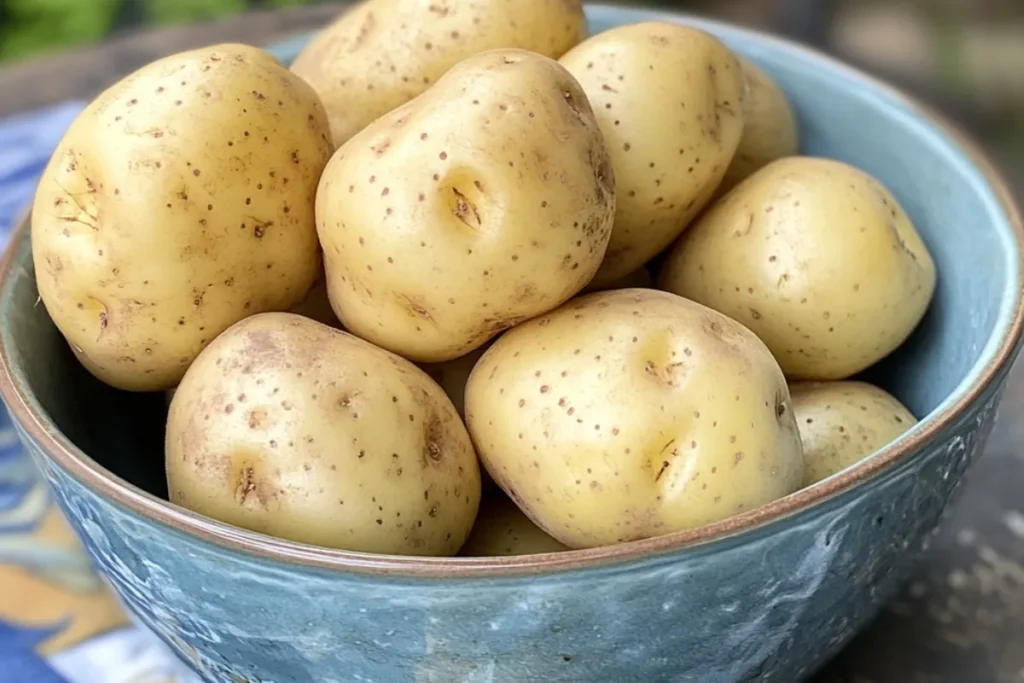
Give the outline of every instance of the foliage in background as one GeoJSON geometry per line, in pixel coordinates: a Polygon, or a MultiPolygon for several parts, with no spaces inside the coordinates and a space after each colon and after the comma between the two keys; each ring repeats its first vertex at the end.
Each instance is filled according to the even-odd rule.
{"type": "Polygon", "coordinates": [[[237,14],[246,10],[263,7],[269,8],[309,4],[319,0],[0,0],[0,62],[28,57],[55,50],[77,47],[97,42],[118,30],[141,25],[160,25],[181,24],[214,19],[237,14]]]}

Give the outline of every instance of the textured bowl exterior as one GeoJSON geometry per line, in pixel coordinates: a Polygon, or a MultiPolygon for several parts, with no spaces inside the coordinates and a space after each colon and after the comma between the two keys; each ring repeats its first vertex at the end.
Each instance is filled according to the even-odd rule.
{"type": "Polygon", "coordinates": [[[940,439],[890,472],[841,497],[767,528],[686,551],[629,564],[516,579],[433,581],[342,575],[331,571],[305,570],[224,550],[158,526],[89,491],[56,467],[37,445],[29,445],[64,510],[102,572],[131,609],[208,681],[220,683],[349,683],[595,683],[601,681],[732,683],[742,681],[793,683],[806,676],[837,652],[905,582],[914,556],[925,547],[944,510],[989,433],[1002,389],[1000,382],[940,439]]]}
{"type": "MultiPolygon", "coordinates": [[[[1004,254],[1020,245],[988,234],[976,207],[998,203],[966,156],[947,140],[929,159],[906,138],[915,126],[939,135],[920,113],[824,59],[783,42],[716,23],[686,19],[721,35],[731,46],[768,66],[802,111],[801,130],[812,152],[836,152],[848,161],[885,173],[915,220],[945,221],[931,236],[948,233],[973,216],[972,237],[962,244],[930,242],[940,265],[940,298],[907,362],[883,368],[916,413],[947,409],[950,416],[928,439],[908,437],[905,454],[883,467],[866,465],[853,485],[838,487],[822,500],[729,534],[617,560],[572,563],[540,570],[525,565],[503,572],[433,576],[399,572],[343,570],[328,563],[288,561],[254,546],[241,549],[138,512],[121,497],[102,495],[62,462],[23,418],[17,430],[94,561],[132,611],[209,681],[220,683],[597,683],[603,681],[731,683],[750,681],[792,683],[806,677],[840,649],[904,583],[990,431],[1018,340],[1009,352],[995,358],[1000,341],[951,329],[1010,329],[1009,319],[1019,315],[1019,299],[985,287],[1019,288],[1019,273],[1004,254]],[[941,264],[959,258],[1004,271],[988,285],[983,281],[942,282],[941,264]],[[879,121],[865,133],[856,124],[873,113],[879,121]],[[844,137],[829,126],[849,126],[844,137]],[[817,98],[817,88],[835,87],[817,98]]],[[[26,343],[11,373],[14,385],[34,384],[36,394],[58,392],[63,377],[47,370],[46,352],[26,343]]],[[[600,7],[590,9],[591,31],[668,14],[600,7]]],[[[3,318],[4,338],[15,338],[28,312],[3,318]]],[[[31,262],[24,233],[16,248],[14,271],[31,262]]],[[[24,307],[30,306],[29,270],[9,276],[22,279],[24,307]]],[[[278,54],[287,62],[302,41],[279,47],[278,54]]],[[[153,457],[131,451],[124,458],[153,457]]]]}

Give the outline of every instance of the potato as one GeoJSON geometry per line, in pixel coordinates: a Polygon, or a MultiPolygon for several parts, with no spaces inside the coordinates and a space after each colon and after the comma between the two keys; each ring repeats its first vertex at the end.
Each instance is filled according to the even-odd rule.
{"type": "Polygon", "coordinates": [[[617,209],[613,233],[603,265],[595,278],[595,286],[602,287],[634,271],[671,243],[714,194],[738,146],[743,128],[743,76],[738,62],[731,52],[713,36],[696,28],[660,22],[645,22],[612,28],[585,41],[560,58],[560,62],[579,80],[592,105],[611,154],[617,189],[617,209]]]}
{"type": "Polygon", "coordinates": [[[857,381],[837,381],[833,382],[796,382],[790,385],[793,406],[803,446],[805,466],[803,486],[809,486],[845,469],[879,450],[911,428],[917,421],[913,414],[894,397],[885,391],[868,383],[857,381]]]}
{"type": "MultiPolygon", "coordinates": [[[[447,362],[432,364],[424,364],[420,367],[446,392],[463,421],[465,417],[464,410],[464,401],[465,389],[468,379],[475,364],[490,345],[486,344],[465,355],[447,362]]],[[[487,492],[495,489],[495,484],[486,471],[481,469],[481,485],[482,491],[487,492]]]]}
{"type": "Polygon", "coordinates": [[[39,294],[49,314],[85,367],[103,382],[125,390],[156,391],[174,387],[201,349],[223,330],[243,317],[263,311],[287,309],[302,300],[313,283],[320,261],[313,213],[316,186],[331,152],[325,111],[312,89],[261,49],[227,44],[180,53],[149,64],[103,92],[73,122],[45,169],[35,197],[31,236],[39,294]]]}
{"type": "Polygon", "coordinates": [[[783,374],[763,343],[741,325],[699,304],[657,290],[625,289],[585,295],[548,314],[522,324],[501,336],[476,364],[466,388],[466,419],[480,458],[498,485],[546,532],[569,547],[593,547],[659,535],[710,523],[757,507],[797,490],[804,469],[800,443],[783,374]]]}
{"type": "Polygon", "coordinates": [[[328,110],[334,142],[338,147],[373,121],[419,95],[457,63],[477,53],[500,48],[521,48],[556,58],[585,37],[586,23],[580,0],[477,0],[471,3],[450,0],[368,0],[347,11],[309,43],[296,58],[291,69],[309,82],[322,98],[328,110]]]}
{"type": "Polygon", "coordinates": [[[167,420],[166,467],[171,501],[197,512],[240,527],[304,543],[357,551],[419,555],[454,555],[468,536],[481,498],[479,468],[469,436],[449,398],[428,376],[409,362],[346,333],[291,313],[267,313],[249,317],[225,331],[198,356],[175,392],[167,420]]]}
{"type": "Polygon", "coordinates": [[[738,57],[746,83],[746,92],[744,100],[744,127],[738,148],[717,191],[717,195],[723,195],[741,181],[772,161],[785,157],[798,155],[800,143],[796,119],[790,103],[774,79],[751,60],[738,57]]]}
{"type": "Polygon", "coordinates": [[[875,363],[900,345],[921,320],[936,286],[936,270],[931,255],[900,205],[880,183],[862,171],[838,161],[808,157],[791,157],[769,163],[712,206],[681,238],[666,261],[659,276],[659,287],[712,307],[748,326],[767,344],[790,379],[844,379],[875,363]]]}
{"type": "Polygon", "coordinates": [[[552,59],[520,50],[498,50],[471,57],[452,69],[429,91],[366,128],[337,151],[325,169],[317,195],[317,224],[323,248],[331,304],[346,328],[361,337],[417,362],[441,362],[462,356],[518,322],[551,310],[581,290],[595,273],[606,250],[614,214],[614,179],[602,138],[587,100],[574,79],[552,59]]]}
{"type": "Polygon", "coordinates": [[[523,555],[565,551],[570,549],[547,534],[533,523],[512,501],[503,495],[494,495],[483,500],[473,530],[459,554],[463,556],[478,557],[523,555]]]}

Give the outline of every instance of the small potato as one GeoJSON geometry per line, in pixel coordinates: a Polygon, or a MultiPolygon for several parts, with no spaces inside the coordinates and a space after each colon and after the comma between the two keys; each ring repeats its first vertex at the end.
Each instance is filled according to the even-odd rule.
{"type": "Polygon", "coordinates": [[[936,286],[936,270],[931,256],[906,214],[888,191],[868,174],[841,162],[813,157],[790,157],[767,164],[715,204],[680,238],[659,274],[659,287],[714,308],[748,326],[767,344],[790,379],[842,380],[868,367],[901,345],[922,318],[936,286]]]}
{"type": "Polygon", "coordinates": [[[790,385],[793,406],[803,446],[805,466],[803,486],[809,486],[845,469],[879,450],[911,428],[917,421],[913,414],[894,397],[878,387],[860,381],[839,381],[835,382],[797,382],[790,385]]]}
{"type": "Polygon", "coordinates": [[[564,55],[560,61],[580,82],[592,105],[611,154],[617,189],[617,209],[613,233],[604,262],[593,283],[597,289],[629,274],[671,244],[712,197],[734,155],[743,130],[743,76],[737,59],[722,43],[708,33],[692,27],[660,22],[646,22],[617,27],[591,37],[564,55]]]}
{"type": "Polygon", "coordinates": [[[407,361],[344,332],[291,313],[267,313],[250,317],[227,330],[202,352],[186,373],[171,402],[166,433],[166,469],[171,502],[229,524],[299,542],[363,552],[448,556],[456,553],[470,532],[481,496],[479,469],[470,438],[451,401],[427,375],[407,361]]]}
{"type": "Polygon", "coordinates": [[[294,61],[291,69],[308,81],[325,101],[335,145],[340,146],[373,121],[422,93],[462,59],[495,48],[521,48],[556,59],[586,35],[586,20],[579,0],[477,0],[469,3],[458,0],[368,0],[348,10],[307,45],[294,61]]]}
{"type": "Polygon", "coordinates": [[[746,84],[746,92],[744,102],[744,125],[741,140],[717,192],[720,197],[741,181],[774,160],[798,154],[800,143],[796,119],[790,103],[776,82],[753,61],[738,56],[746,84]]]}
{"type": "Polygon", "coordinates": [[[35,198],[31,234],[37,284],[43,304],[83,365],[103,382],[124,390],[157,391],[175,386],[198,353],[220,332],[247,315],[270,310],[287,310],[307,295],[321,262],[313,212],[316,186],[331,152],[326,114],[314,91],[262,49],[228,44],[188,51],[152,62],[106,90],[78,115],[59,144],[41,178],[35,198]]]}
{"type": "Polygon", "coordinates": [[[762,505],[796,491],[804,474],[801,447],[783,374],[763,343],[743,326],[699,304],[657,290],[625,289],[586,295],[503,334],[475,365],[466,389],[466,420],[482,461],[498,485],[546,532],[569,547],[592,547],[654,536],[707,524],[762,505]]]}
{"type": "Polygon", "coordinates": [[[516,323],[552,309],[582,290],[597,270],[609,240],[615,205],[614,180],[604,142],[586,98],[571,75],[551,59],[521,50],[500,50],[480,54],[457,65],[425,94],[373,123],[338,150],[324,172],[317,195],[317,223],[324,254],[331,304],[347,330],[416,362],[440,362],[463,356],[516,323]]]}
{"type": "Polygon", "coordinates": [[[473,530],[460,552],[461,556],[479,557],[524,555],[566,551],[568,548],[547,534],[537,526],[507,497],[501,494],[485,498],[482,502],[473,530]]]}

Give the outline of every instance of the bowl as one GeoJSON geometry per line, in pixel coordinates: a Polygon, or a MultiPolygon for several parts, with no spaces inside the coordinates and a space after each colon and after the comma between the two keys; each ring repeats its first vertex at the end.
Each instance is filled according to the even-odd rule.
{"type": "MultiPolygon", "coordinates": [[[[593,33],[617,24],[653,19],[688,22],[709,30],[772,73],[795,104],[807,153],[842,159],[874,174],[892,189],[919,228],[939,267],[934,302],[912,338],[870,374],[923,419],[903,437],[859,464],[785,499],[702,529],[592,550],[505,558],[416,558],[361,554],[303,546],[224,525],[167,503],[162,464],[164,397],[123,393],[98,383],[79,366],[37,299],[26,227],[17,234],[0,271],[0,388],[23,440],[94,561],[132,611],[210,682],[527,683],[796,681],[805,678],[842,647],[905,582],[990,431],[1010,365],[1021,346],[1022,222],[1004,184],[973,146],[940,119],[890,88],[823,55],[773,37],[716,22],[653,11],[594,5],[587,10],[593,33]]],[[[293,57],[302,39],[274,48],[283,61],[293,57]]]]}

